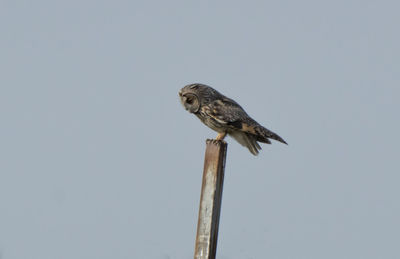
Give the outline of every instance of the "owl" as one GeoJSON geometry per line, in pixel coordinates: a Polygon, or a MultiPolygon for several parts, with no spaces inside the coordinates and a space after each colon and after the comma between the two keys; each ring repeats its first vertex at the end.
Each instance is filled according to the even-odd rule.
{"type": "Polygon", "coordinates": [[[218,133],[216,140],[223,140],[227,134],[247,148],[253,155],[257,155],[261,149],[259,142],[271,144],[271,139],[287,144],[282,138],[275,133],[262,126],[250,117],[239,104],[207,85],[195,83],[196,84],[190,84],[182,88],[179,92],[179,96],[182,104],[186,110],[195,115],[206,125],[218,133]]]}

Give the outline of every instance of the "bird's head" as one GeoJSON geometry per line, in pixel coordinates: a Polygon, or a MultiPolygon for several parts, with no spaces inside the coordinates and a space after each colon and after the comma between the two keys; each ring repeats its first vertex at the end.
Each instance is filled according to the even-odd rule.
{"type": "Polygon", "coordinates": [[[181,102],[185,109],[191,113],[197,113],[202,105],[206,104],[210,102],[212,97],[219,94],[217,91],[207,85],[196,83],[192,84],[189,84],[184,87],[179,91],[179,95],[181,102]]]}

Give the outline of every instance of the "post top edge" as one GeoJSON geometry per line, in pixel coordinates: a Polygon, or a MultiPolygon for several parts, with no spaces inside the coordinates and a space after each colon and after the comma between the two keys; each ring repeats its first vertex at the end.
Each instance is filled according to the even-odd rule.
{"type": "Polygon", "coordinates": [[[227,141],[226,143],[224,140],[208,139],[206,140],[206,144],[222,145],[227,145],[227,141]]]}

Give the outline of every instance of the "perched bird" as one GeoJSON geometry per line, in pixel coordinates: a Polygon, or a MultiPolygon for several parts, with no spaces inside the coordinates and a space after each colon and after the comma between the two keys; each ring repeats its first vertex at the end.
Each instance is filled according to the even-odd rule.
{"type": "Polygon", "coordinates": [[[257,155],[261,149],[259,142],[271,144],[271,139],[287,144],[280,136],[262,126],[250,117],[238,103],[231,99],[223,95],[211,87],[203,84],[194,83],[196,84],[190,84],[184,87],[179,91],[179,95],[181,102],[187,111],[196,115],[205,125],[218,132],[216,140],[223,140],[227,134],[231,136],[242,145],[248,148],[253,155],[257,155]]]}

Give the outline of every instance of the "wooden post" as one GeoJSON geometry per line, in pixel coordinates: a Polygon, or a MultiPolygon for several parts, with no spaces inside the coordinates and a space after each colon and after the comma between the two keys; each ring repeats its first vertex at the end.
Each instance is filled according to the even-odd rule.
{"type": "Polygon", "coordinates": [[[196,240],[194,258],[197,259],[215,259],[216,253],[218,233],[222,196],[225,164],[227,148],[227,143],[220,140],[213,140],[207,139],[206,143],[206,147],[204,167],[200,203],[196,240]]]}

